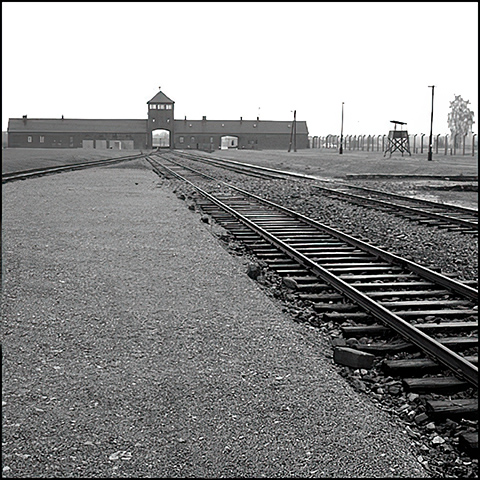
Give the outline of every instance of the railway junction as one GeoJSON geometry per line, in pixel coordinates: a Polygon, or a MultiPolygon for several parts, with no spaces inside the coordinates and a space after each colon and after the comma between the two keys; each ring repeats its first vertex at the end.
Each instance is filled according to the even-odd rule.
{"type": "MultiPolygon", "coordinates": [[[[257,276],[248,277],[252,260],[221,226],[212,220],[218,213],[203,214],[190,185],[182,187],[169,175],[154,176],[155,155],[140,159],[105,167],[29,179],[4,185],[4,233],[4,316],[7,321],[4,333],[4,476],[36,475],[38,467],[48,476],[173,476],[392,477],[420,477],[438,474],[447,457],[458,463],[443,470],[449,475],[472,476],[477,460],[452,452],[454,438],[446,434],[444,422],[430,422],[434,429],[424,436],[413,427],[419,418],[419,395],[407,390],[393,377],[376,377],[375,370],[339,368],[325,330],[339,327],[299,320],[299,314],[320,306],[316,303],[303,310],[301,295],[284,285],[282,295],[271,295],[257,276]],[[389,409],[379,400],[381,383],[395,398],[389,409]],[[377,384],[373,403],[366,398],[368,373],[377,384]],[[292,297],[291,307],[280,300],[292,297]]],[[[256,241],[260,257],[291,273],[299,269],[256,241]]],[[[447,224],[444,236],[469,245],[468,227],[447,224]]],[[[437,217],[417,227],[427,238],[427,228],[441,229],[444,222],[437,217]]],[[[457,418],[448,428],[465,433],[474,422],[457,418]]],[[[241,237],[252,236],[225,219],[241,237]]],[[[267,193],[260,179],[248,181],[267,193]]],[[[470,294],[472,282],[465,282],[464,292],[470,294]]],[[[296,231],[306,239],[306,227],[296,231]]],[[[281,188],[283,180],[270,180],[281,188]]],[[[303,191],[292,182],[293,192],[303,191]]],[[[180,172],[179,164],[168,168],[180,172]]]]}

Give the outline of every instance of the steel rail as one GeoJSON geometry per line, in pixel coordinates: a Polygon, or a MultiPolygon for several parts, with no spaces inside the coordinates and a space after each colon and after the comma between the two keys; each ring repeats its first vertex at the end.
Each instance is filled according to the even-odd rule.
{"type": "Polygon", "coordinates": [[[145,157],[145,154],[139,154],[134,156],[122,157],[112,159],[98,160],[87,162],[51,167],[23,170],[25,171],[2,173],[2,183],[31,177],[40,175],[84,168],[98,166],[108,165],[119,162],[132,160],[145,157]]]}
{"type": "Polygon", "coordinates": [[[235,165],[230,162],[226,162],[222,159],[215,159],[189,153],[182,153],[176,152],[176,155],[187,159],[201,162],[222,168],[247,175],[255,175],[259,177],[275,179],[285,179],[286,174],[279,171],[275,173],[272,169],[270,173],[260,169],[254,168],[247,164],[242,164],[235,161],[235,165]]]}
{"type": "MultiPolygon", "coordinates": [[[[188,153],[192,157],[200,161],[209,162],[220,167],[223,164],[233,164],[249,168],[253,170],[257,170],[275,173],[280,175],[313,180],[319,180],[332,182],[332,179],[323,179],[310,175],[284,171],[231,160],[221,159],[213,159],[204,156],[188,153]]],[[[477,210],[467,208],[448,204],[444,204],[388,192],[383,192],[379,190],[371,189],[364,187],[350,185],[346,183],[340,182],[340,185],[350,188],[355,188],[373,192],[396,198],[419,203],[447,210],[456,210],[463,213],[478,214],[477,210]]],[[[409,212],[423,214],[432,218],[437,218],[445,221],[449,221],[462,226],[478,228],[478,222],[472,222],[452,217],[445,216],[441,214],[427,211],[412,207],[398,205],[394,206],[409,212]]],[[[391,207],[393,206],[387,202],[375,199],[368,199],[344,192],[340,192],[317,185],[313,186],[317,188],[327,190],[356,198],[391,207]]],[[[188,158],[187,153],[183,152],[178,155],[188,158]]]]}
{"type": "Polygon", "coordinates": [[[401,257],[397,256],[378,247],[375,247],[345,233],[323,224],[292,210],[260,197],[252,193],[235,186],[219,180],[209,175],[194,169],[190,167],[184,166],[173,160],[169,161],[194,172],[197,174],[226,185],[226,186],[273,208],[284,212],[293,217],[303,221],[315,227],[323,230],[341,239],[350,244],[367,251],[381,258],[399,266],[406,267],[425,278],[441,285],[454,292],[476,301],[478,300],[478,290],[475,289],[455,280],[401,257]]]}
{"type": "MultiPolygon", "coordinates": [[[[340,191],[321,186],[314,185],[315,188],[327,191],[339,195],[359,200],[363,202],[368,202],[393,209],[402,210],[407,212],[420,214],[431,218],[443,220],[463,226],[469,227],[478,228],[478,222],[471,221],[459,218],[453,217],[440,213],[431,212],[418,208],[401,205],[392,203],[382,200],[363,197],[355,194],[340,191]]],[[[416,201],[412,197],[411,201],[416,201]]]]}
{"type": "MultiPolygon", "coordinates": [[[[240,162],[228,159],[215,159],[218,161],[222,161],[247,167],[256,170],[264,171],[282,175],[306,179],[328,181],[333,181],[329,179],[324,179],[316,176],[305,174],[274,169],[266,167],[240,162]]],[[[207,157],[201,157],[207,160],[211,160],[207,157]]]]}
{"type": "Polygon", "coordinates": [[[411,200],[415,202],[422,203],[429,206],[436,207],[445,207],[451,210],[456,210],[459,212],[466,213],[478,216],[478,210],[471,208],[454,205],[435,202],[429,200],[421,199],[413,197],[375,189],[371,189],[371,188],[353,185],[346,183],[340,183],[340,185],[344,186],[349,188],[362,190],[368,192],[373,192],[373,193],[405,200],[411,200]]]}
{"type": "MultiPolygon", "coordinates": [[[[402,336],[451,370],[474,386],[478,388],[478,367],[413,326],[394,313],[390,311],[329,271],[263,228],[259,226],[243,215],[176,172],[164,165],[165,169],[197,190],[200,194],[225,211],[232,215],[248,227],[273,244],[279,249],[324,280],[332,285],[349,298],[371,313],[402,336]]],[[[250,196],[257,197],[246,192],[250,196]]]]}

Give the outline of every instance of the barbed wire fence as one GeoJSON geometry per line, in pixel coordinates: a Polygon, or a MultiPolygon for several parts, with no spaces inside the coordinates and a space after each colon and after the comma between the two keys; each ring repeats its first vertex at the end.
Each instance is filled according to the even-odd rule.
{"type": "MultiPolygon", "coordinates": [[[[469,155],[474,156],[478,149],[478,141],[477,134],[455,135],[453,139],[449,134],[438,134],[433,136],[433,141],[432,150],[435,154],[454,155],[469,155]]],[[[343,135],[343,151],[350,151],[385,152],[388,144],[388,135],[343,135]]],[[[339,149],[340,145],[340,135],[327,135],[325,136],[309,136],[309,148],[316,149],[339,149]]],[[[428,152],[428,147],[429,135],[423,134],[409,134],[409,140],[410,150],[412,154],[422,154],[428,152]]]]}

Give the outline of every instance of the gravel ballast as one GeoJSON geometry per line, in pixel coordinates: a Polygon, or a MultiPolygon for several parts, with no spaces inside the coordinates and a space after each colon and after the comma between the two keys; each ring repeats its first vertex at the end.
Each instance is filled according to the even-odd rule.
{"type": "Polygon", "coordinates": [[[211,234],[211,227],[174,195],[168,183],[144,168],[109,167],[54,175],[3,185],[2,219],[3,469],[3,477],[371,477],[426,477],[425,472],[410,450],[411,440],[394,419],[354,390],[332,365],[331,347],[315,328],[295,322],[246,275],[246,263],[229,255],[211,234]]]}

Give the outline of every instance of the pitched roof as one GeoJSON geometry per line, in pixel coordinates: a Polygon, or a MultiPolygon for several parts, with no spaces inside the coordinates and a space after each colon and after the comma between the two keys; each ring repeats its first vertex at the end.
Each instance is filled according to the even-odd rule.
{"type": "Polygon", "coordinates": [[[147,102],[147,104],[154,103],[172,104],[175,103],[162,92],[160,90],[152,99],[147,102]]]}
{"type": "MultiPolygon", "coordinates": [[[[191,133],[220,134],[224,135],[233,134],[287,134],[291,132],[292,125],[292,121],[246,120],[174,120],[175,124],[175,134],[187,134],[191,133]]],[[[308,129],[305,121],[296,121],[296,130],[297,134],[308,134],[308,129]]]]}
{"type": "Polygon", "coordinates": [[[80,132],[103,133],[146,133],[147,129],[147,120],[114,119],[41,119],[27,118],[26,122],[20,118],[9,118],[8,132],[67,132],[71,133],[80,132]]]}
{"type": "MultiPolygon", "coordinates": [[[[10,118],[8,126],[8,132],[28,133],[32,132],[45,133],[53,132],[58,133],[62,132],[67,133],[140,133],[145,134],[147,130],[147,120],[128,119],[43,119],[27,118],[26,122],[21,118],[10,118]]],[[[290,134],[292,126],[292,121],[246,120],[174,120],[175,134],[218,134],[222,135],[251,134],[290,134]]],[[[297,121],[297,134],[308,134],[308,129],[305,121],[297,121]]]]}

